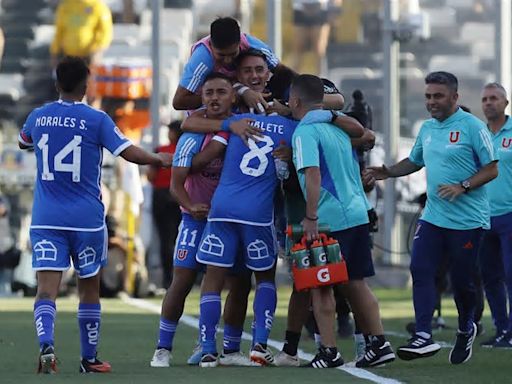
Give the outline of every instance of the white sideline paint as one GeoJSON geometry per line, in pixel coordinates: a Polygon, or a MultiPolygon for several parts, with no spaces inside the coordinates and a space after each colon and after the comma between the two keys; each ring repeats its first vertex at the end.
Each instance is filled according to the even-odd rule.
{"type": "MultiPolygon", "coordinates": [[[[399,381],[394,379],[382,377],[360,368],[352,368],[343,366],[336,369],[342,370],[353,376],[379,384],[403,384],[399,381]]],[[[127,296],[121,297],[122,301],[129,305],[150,311],[151,312],[159,314],[161,311],[161,306],[149,302],[144,300],[131,298],[127,296]]],[[[186,315],[182,315],[180,322],[196,329],[200,328],[198,319],[194,317],[186,315]]],[[[314,356],[299,349],[298,352],[299,358],[307,361],[312,360],[314,356]]],[[[270,346],[280,351],[284,343],[269,339],[267,343],[270,346]]],[[[252,336],[244,331],[241,337],[245,340],[252,340],[252,336]]],[[[218,332],[223,332],[222,328],[218,328],[218,332]]]]}

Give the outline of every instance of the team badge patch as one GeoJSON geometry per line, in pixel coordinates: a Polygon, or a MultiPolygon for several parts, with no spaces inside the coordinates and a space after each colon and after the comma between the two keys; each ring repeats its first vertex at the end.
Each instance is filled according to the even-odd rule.
{"type": "Polygon", "coordinates": [[[450,143],[457,143],[459,141],[460,137],[460,131],[451,131],[449,137],[450,143]]]}

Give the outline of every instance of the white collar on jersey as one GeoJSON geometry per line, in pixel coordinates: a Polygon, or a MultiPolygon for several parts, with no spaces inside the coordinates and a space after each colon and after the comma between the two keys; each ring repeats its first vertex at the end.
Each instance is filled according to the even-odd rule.
{"type": "Polygon", "coordinates": [[[61,99],[60,98],[57,102],[60,104],[67,105],[84,104],[83,102],[73,101],[74,102],[65,101],[61,99]]]}

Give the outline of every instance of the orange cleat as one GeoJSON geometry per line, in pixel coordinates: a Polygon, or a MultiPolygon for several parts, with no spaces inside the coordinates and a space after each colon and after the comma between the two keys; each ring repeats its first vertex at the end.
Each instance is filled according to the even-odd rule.
{"type": "Polygon", "coordinates": [[[86,359],[81,360],[79,372],[82,373],[108,373],[112,371],[111,365],[107,362],[103,362],[99,360],[96,358],[94,362],[91,362],[86,359]]]}

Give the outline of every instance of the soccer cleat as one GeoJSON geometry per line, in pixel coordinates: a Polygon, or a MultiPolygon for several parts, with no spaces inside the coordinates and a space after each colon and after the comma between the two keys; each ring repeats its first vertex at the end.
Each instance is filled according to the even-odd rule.
{"type": "Polygon", "coordinates": [[[169,367],[170,365],[170,361],[172,358],[171,352],[167,349],[163,348],[159,348],[157,349],[156,349],[152,358],[150,362],[150,366],[153,367],[169,367]]]}
{"type": "Polygon", "coordinates": [[[38,370],[37,373],[46,374],[53,374],[57,373],[56,364],[56,359],[53,346],[45,344],[41,349],[39,360],[38,370]]]}
{"type": "Polygon", "coordinates": [[[189,365],[197,365],[200,363],[202,356],[202,349],[200,344],[197,344],[194,348],[191,356],[188,358],[187,363],[189,365]]]}
{"type": "Polygon", "coordinates": [[[90,362],[90,361],[86,359],[82,359],[80,365],[79,372],[82,373],[108,373],[112,371],[111,365],[107,362],[103,362],[95,358],[94,362],[90,362]]]}
{"type": "Polygon", "coordinates": [[[248,357],[244,353],[240,352],[235,352],[227,354],[221,354],[219,358],[219,365],[226,366],[261,366],[261,364],[254,362],[248,357]]]}
{"type": "Polygon", "coordinates": [[[408,344],[398,348],[397,353],[400,359],[405,360],[411,360],[419,358],[429,357],[437,353],[441,349],[440,345],[436,343],[430,338],[426,339],[416,334],[408,340],[408,344]]]}
{"type": "Polygon", "coordinates": [[[320,348],[319,352],[315,356],[312,361],[302,367],[307,367],[320,369],[329,368],[335,368],[343,365],[344,362],[340,353],[338,352],[335,354],[328,352],[326,348],[320,348]]]}
{"type": "Polygon", "coordinates": [[[356,361],[356,368],[363,368],[374,367],[382,365],[395,360],[395,355],[393,351],[389,342],[387,341],[380,345],[375,340],[366,350],[366,351],[362,358],[356,361]]]}
{"type": "Polygon", "coordinates": [[[507,332],[497,332],[496,335],[485,341],[480,343],[480,346],[487,348],[491,348],[496,346],[495,345],[502,342],[502,340],[506,339],[507,337],[507,332]]]}
{"type": "Polygon", "coordinates": [[[213,368],[218,366],[218,359],[216,355],[210,353],[202,355],[200,362],[199,361],[199,366],[203,368],[213,368]]]}
{"type": "Polygon", "coordinates": [[[472,354],[472,347],[476,336],[477,330],[477,326],[474,322],[471,329],[468,333],[457,332],[456,342],[449,355],[449,359],[450,363],[455,364],[461,364],[467,362],[471,358],[472,354]]]}
{"type": "Polygon", "coordinates": [[[266,350],[261,344],[257,343],[253,347],[250,353],[250,358],[252,362],[258,363],[263,366],[269,365],[273,363],[274,362],[274,358],[271,352],[268,348],[266,350]]]}
{"type": "Polygon", "coordinates": [[[300,361],[297,355],[290,355],[283,351],[279,351],[274,357],[274,365],[277,366],[291,366],[296,367],[300,366],[300,361]]]}

